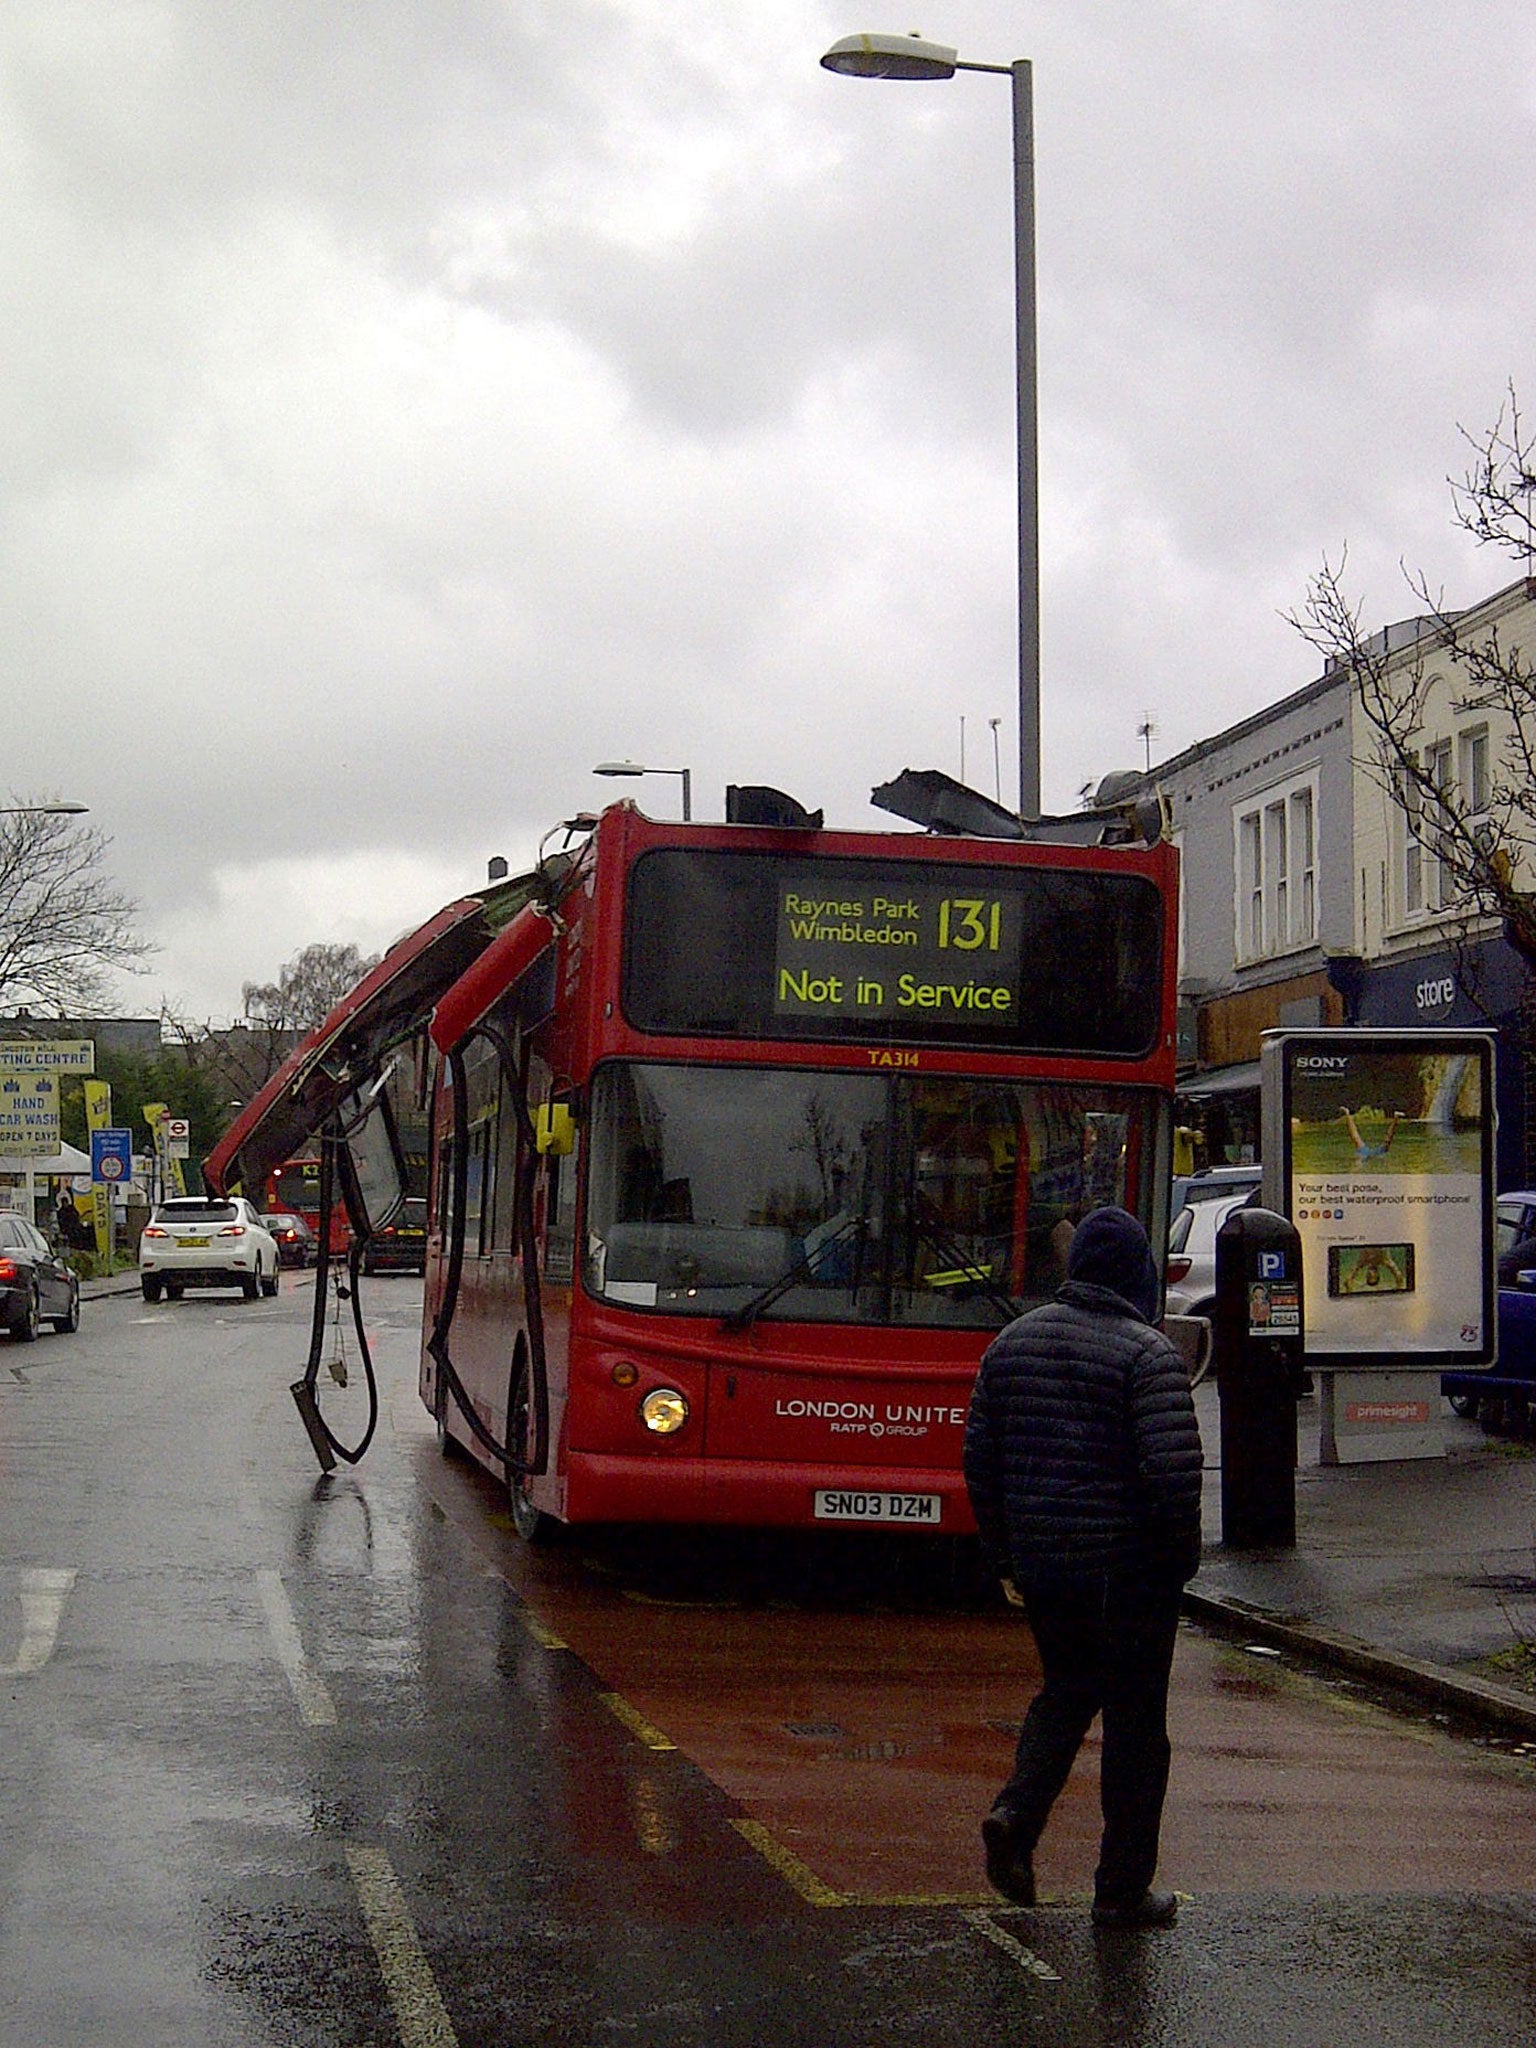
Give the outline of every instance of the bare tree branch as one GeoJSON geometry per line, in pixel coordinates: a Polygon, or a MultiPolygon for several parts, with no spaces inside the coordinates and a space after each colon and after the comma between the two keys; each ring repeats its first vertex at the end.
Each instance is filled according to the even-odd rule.
{"type": "Polygon", "coordinates": [[[378,963],[379,956],[362,956],[355,944],[310,944],[280,968],[277,981],[269,984],[245,983],[242,990],[243,1012],[249,1026],[277,1031],[309,1032],[318,1026],[342,998],[378,963]]]}
{"type": "MultiPolygon", "coordinates": [[[[1321,653],[1328,668],[1347,675],[1372,736],[1371,752],[1361,764],[1406,818],[1407,828],[1442,870],[1451,909],[1459,905],[1465,922],[1492,915],[1502,919],[1512,944],[1536,961],[1536,895],[1521,881],[1536,852],[1536,673],[1520,651],[1504,642],[1496,624],[1477,630],[1467,613],[1455,613],[1419,574],[1403,570],[1420,612],[1402,625],[1367,635],[1344,585],[1346,553],[1335,565],[1325,560],[1292,624],[1321,653]],[[1477,808],[1427,743],[1431,700],[1442,683],[1450,692],[1446,709],[1489,714],[1489,784],[1477,808]]],[[[1535,460],[1512,389],[1496,423],[1475,447],[1478,457],[1456,492],[1458,520],[1474,536],[1518,556],[1527,569],[1535,536],[1529,495],[1536,486],[1535,460]]]]}
{"type": "Polygon", "coordinates": [[[86,1015],[104,1003],[114,971],[137,972],[153,948],[133,932],[138,905],[110,885],[103,869],[109,840],[71,816],[47,813],[44,798],[32,798],[30,804],[0,817],[0,1006],[35,1005],[61,1014],[86,1015]]]}
{"type": "Polygon", "coordinates": [[[1536,539],[1532,494],[1536,491],[1536,442],[1525,431],[1515,386],[1512,381],[1494,425],[1478,438],[1459,428],[1472,453],[1472,461],[1461,483],[1450,480],[1457,521],[1480,545],[1491,545],[1521,561],[1529,575],[1536,539]]]}

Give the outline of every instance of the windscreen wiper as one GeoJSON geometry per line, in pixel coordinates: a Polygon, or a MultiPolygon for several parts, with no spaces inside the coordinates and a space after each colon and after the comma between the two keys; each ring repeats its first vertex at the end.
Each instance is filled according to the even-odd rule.
{"type": "Polygon", "coordinates": [[[826,1253],[854,1233],[862,1233],[867,1227],[867,1219],[855,1214],[849,1217],[833,1231],[805,1252],[774,1281],[721,1320],[722,1329],[737,1332],[747,1329],[762,1314],[802,1279],[813,1275],[826,1253]]]}
{"type": "Polygon", "coordinates": [[[1005,1322],[1011,1322],[1024,1313],[1024,1304],[1002,1287],[988,1269],[980,1266],[966,1256],[925,1211],[925,1204],[914,1202],[913,1221],[917,1236],[942,1258],[949,1262],[955,1284],[971,1286],[1001,1312],[1005,1322]]]}

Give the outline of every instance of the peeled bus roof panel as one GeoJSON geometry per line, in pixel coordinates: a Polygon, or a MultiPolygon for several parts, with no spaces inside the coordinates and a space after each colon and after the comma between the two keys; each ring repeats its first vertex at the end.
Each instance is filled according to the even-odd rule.
{"type": "Polygon", "coordinates": [[[492,942],[511,886],[451,903],[395,945],[282,1064],[230,1126],[203,1165],[207,1184],[222,1193],[237,1180],[248,1190],[260,1190],[272,1170],[299,1150],[319,1130],[336,1101],[375,1071],[389,1047],[426,1024],[438,999],[492,942]]]}

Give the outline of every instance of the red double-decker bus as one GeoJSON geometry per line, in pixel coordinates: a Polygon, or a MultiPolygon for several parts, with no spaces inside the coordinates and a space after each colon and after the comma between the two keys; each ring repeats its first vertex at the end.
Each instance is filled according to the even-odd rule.
{"type": "MultiPolygon", "coordinates": [[[[320,1153],[316,1150],[304,1156],[283,1161],[264,1178],[263,1207],[266,1214],[289,1213],[299,1215],[314,1237],[318,1238],[321,1207],[320,1194],[321,1168],[320,1153]]],[[[344,1210],[338,1206],[333,1209],[330,1222],[332,1252],[346,1254],[348,1233],[344,1210]]]]}
{"type": "MultiPolygon", "coordinates": [[[[387,1148],[369,1106],[402,1048],[428,1030],[437,1059],[408,1062],[430,1084],[429,1226],[420,1394],[443,1434],[507,1480],[516,1526],[531,1539],[556,1520],[971,1530],[959,1463],[964,1420],[980,1352],[1005,1320],[1055,1291],[1074,1223],[1096,1205],[1123,1203],[1164,1240],[1174,1073],[1176,863],[1172,847],[652,822],[624,802],[568,828],[575,841],[531,874],[451,905],[393,949],[245,1111],[206,1165],[210,1186],[255,1185],[315,1131],[339,1161],[355,1229],[365,1238],[387,1148]]],[[[324,1460],[312,1371],[299,1405],[324,1460]]]]}
{"type": "Polygon", "coordinates": [[[1055,1290],[1075,1220],[1110,1201],[1139,1212],[1160,1242],[1172,1118],[1176,855],[1168,845],[1110,847],[652,823],[625,803],[609,810],[541,905],[527,906],[436,1004],[430,1032],[440,1052],[421,1393],[443,1431],[497,1469],[487,1438],[511,1447],[513,1517],[528,1537],[553,1520],[972,1528],[959,1468],[963,1423],[980,1352],[1003,1321],[1055,1290]],[[452,1365],[485,1435],[468,1425],[449,1389],[452,1365]]]}

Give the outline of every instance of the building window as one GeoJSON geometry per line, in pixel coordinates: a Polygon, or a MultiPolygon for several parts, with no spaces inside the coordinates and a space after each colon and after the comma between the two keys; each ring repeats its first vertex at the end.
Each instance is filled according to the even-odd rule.
{"type": "Polygon", "coordinates": [[[1469,818],[1475,819],[1487,812],[1491,801],[1491,770],[1488,726],[1484,725],[1462,732],[1459,738],[1459,781],[1462,800],[1469,818]]]}
{"type": "Polygon", "coordinates": [[[1264,951],[1263,879],[1260,813],[1254,812],[1239,820],[1240,873],[1239,890],[1239,956],[1260,957],[1264,951]]]}
{"type": "Polygon", "coordinates": [[[1401,879],[1403,915],[1408,918],[1422,913],[1424,906],[1422,826],[1422,792],[1406,767],[1397,771],[1396,797],[1401,823],[1401,879]]]}
{"type": "Polygon", "coordinates": [[[1237,955],[1246,963],[1299,949],[1315,942],[1317,931],[1317,821],[1315,780],[1309,779],[1282,786],[1235,813],[1237,955]]]}
{"type": "MultiPolygon", "coordinates": [[[[1443,855],[1447,822],[1455,808],[1455,785],[1452,742],[1448,739],[1432,742],[1397,772],[1396,801],[1399,816],[1401,913],[1404,920],[1442,912],[1455,902],[1456,884],[1451,865],[1443,855]],[[1445,798],[1443,803],[1423,787],[1426,779],[1445,798]],[[1422,767],[1422,776],[1413,774],[1413,765],[1422,767]]],[[[1463,736],[1483,740],[1480,766],[1474,758],[1471,766],[1487,789],[1486,728],[1480,734],[1463,736]]],[[[1468,752],[1462,751],[1463,775],[1468,774],[1468,752]]]]}

